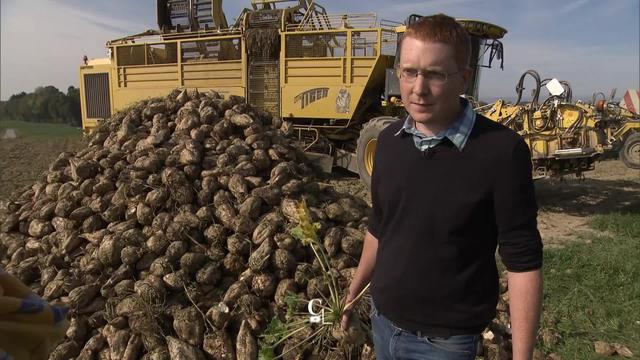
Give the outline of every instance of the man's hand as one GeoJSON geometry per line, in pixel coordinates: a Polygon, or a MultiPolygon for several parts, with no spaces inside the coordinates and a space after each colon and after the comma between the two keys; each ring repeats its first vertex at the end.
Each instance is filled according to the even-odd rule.
{"type": "Polygon", "coordinates": [[[542,277],[541,270],[536,270],[522,273],[508,272],[508,287],[513,347],[513,360],[529,360],[533,358],[533,352],[536,340],[536,333],[540,317],[542,298],[542,277]]]}
{"type": "Polygon", "coordinates": [[[353,302],[354,297],[352,296],[351,295],[352,291],[348,291],[346,295],[345,303],[345,307],[342,314],[341,321],[341,327],[343,330],[347,330],[349,323],[352,310],[355,305],[355,302],[353,302]]]}
{"type": "Polygon", "coordinates": [[[367,231],[365,234],[362,254],[357,269],[346,296],[345,303],[346,305],[342,315],[341,324],[342,329],[346,330],[349,324],[349,320],[352,309],[355,305],[355,299],[370,281],[375,266],[378,244],[378,239],[367,231]]]}

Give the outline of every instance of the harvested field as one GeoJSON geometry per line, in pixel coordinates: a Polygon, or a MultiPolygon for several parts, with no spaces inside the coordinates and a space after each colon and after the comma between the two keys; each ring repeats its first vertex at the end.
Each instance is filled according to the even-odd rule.
{"type": "Polygon", "coordinates": [[[0,140],[0,200],[8,198],[11,193],[24,186],[33,184],[54,159],[61,153],[67,151],[78,151],[85,145],[80,135],[71,137],[38,138],[30,137],[19,137],[12,139],[8,139],[0,140]]]}
{"type": "MultiPolygon", "coordinates": [[[[315,184],[306,168],[290,165],[301,160],[279,140],[280,133],[255,125],[264,122],[269,129],[270,119],[260,112],[240,117],[248,110],[239,103],[222,103],[214,96],[189,103],[171,97],[165,105],[176,101],[184,108],[175,123],[153,117],[160,103],[152,103],[125,126],[114,122],[98,141],[94,138],[91,151],[79,136],[44,139],[26,135],[0,141],[0,200],[6,200],[14,191],[38,182],[48,197],[33,205],[34,211],[22,210],[19,218],[29,229],[10,220],[6,228],[17,233],[27,231],[32,239],[42,237],[44,245],[29,244],[28,250],[14,246],[9,269],[29,282],[43,276],[47,281],[32,286],[48,299],[73,304],[73,326],[89,323],[92,329],[81,333],[72,332],[57,352],[68,351],[86,357],[103,352],[198,358],[205,354],[216,355],[236,351],[238,357],[254,358],[261,333],[277,332],[277,325],[267,320],[288,306],[287,290],[297,291],[299,297],[308,299],[326,290],[319,269],[323,264],[286,234],[284,227],[301,222],[293,199],[307,198],[311,205],[325,203],[327,207],[311,207],[313,220],[325,223],[320,229],[332,268],[344,271],[335,274],[343,287],[360,251],[364,204],[339,194],[350,194],[369,201],[366,187],[353,175],[339,171],[315,184]],[[140,244],[139,235],[152,234],[155,213],[165,214],[167,229],[180,227],[171,243],[154,236],[140,244]],[[56,256],[45,258],[70,270],[37,274],[33,253],[41,248],[46,253],[52,248],[56,256]],[[281,146],[269,154],[273,163],[262,170],[250,167],[263,161],[248,155],[251,148],[260,150],[265,140],[281,146]],[[223,243],[198,236],[192,225],[201,220],[230,236],[223,243]],[[144,186],[128,189],[114,171],[128,173],[134,178],[147,176],[140,169],[152,174],[146,183],[157,190],[149,191],[144,186]],[[274,222],[280,224],[277,239],[260,241],[251,229],[274,222]],[[76,205],[55,196],[61,192],[45,184],[62,184],[79,198],[91,193],[76,205]],[[267,183],[289,192],[270,203],[271,194],[256,190],[267,183]],[[206,142],[206,133],[233,133],[235,142],[206,142]],[[125,205],[102,209],[101,197],[108,194],[125,205]],[[122,248],[107,234],[129,234],[131,244],[122,248]],[[70,226],[58,229],[44,226],[53,214],[70,226]],[[214,184],[216,196],[210,200],[204,194],[192,191],[214,184]],[[119,147],[121,158],[111,159],[106,145],[119,147]],[[164,303],[144,289],[159,291],[171,301],[164,303]],[[74,220],[97,219],[81,229],[73,224],[74,220]],[[104,221],[89,216],[94,202],[104,221]],[[105,340],[109,345],[93,349],[92,339],[105,340]],[[204,109],[209,106],[218,107],[216,119],[204,109]],[[70,235],[59,239],[49,235],[54,230],[70,235]],[[71,189],[79,181],[90,185],[78,191],[71,189]],[[96,271],[85,274],[78,271],[85,264],[96,271]],[[166,336],[162,341],[150,335],[158,330],[166,336]],[[204,251],[207,243],[216,245],[217,252],[204,251]],[[174,165],[163,170],[159,157],[174,165]],[[198,125],[196,111],[208,121],[198,125]],[[96,175],[97,165],[110,171],[96,175]],[[271,210],[279,205],[282,215],[271,210]],[[82,154],[60,156],[68,151],[82,154]],[[138,282],[128,279],[135,272],[138,282]],[[296,261],[310,266],[295,267],[296,261]],[[49,177],[40,176],[49,168],[49,177]],[[204,140],[206,148],[196,146],[204,140]],[[345,234],[333,238],[335,231],[345,234]],[[216,178],[210,184],[205,177],[216,178]],[[234,208],[241,215],[237,221],[234,208]],[[154,146],[163,151],[153,153],[154,146]],[[81,242],[86,249],[78,251],[81,242]]],[[[614,160],[597,163],[597,170],[588,174],[586,179],[545,180],[536,183],[540,209],[540,228],[546,245],[560,246],[584,233],[606,234],[605,230],[592,230],[587,226],[592,216],[640,211],[640,174],[614,160]]],[[[491,328],[493,340],[485,340],[485,352],[498,352],[509,316],[502,310],[491,328]]],[[[367,335],[359,335],[357,343],[361,345],[367,335]]],[[[24,194],[37,197],[38,189],[24,194]]],[[[371,352],[367,344],[359,354],[371,352]]],[[[499,308],[506,309],[504,294],[499,308]]]]}
{"type": "Polygon", "coordinates": [[[596,170],[587,174],[585,179],[546,180],[535,183],[540,208],[539,219],[539,228],[547,245],[559,245],[576,238],[577,234],[594,231],[586,225],[594,216],[628,212],[635,213],[640,213],[640,171],[628,168],[620,161],[612,159],[596,163],[596,170]]]}
{"type": "MultiPolygon", "coordinates": [[[[595,171],[587,172],[584,179],[572,178],[539,180],[535,182],[539,211],[538,223],[545,245],[554,247],[575,239],[577,235],[584,232],[591,233],[595,231],[587,225],[593,216],[621,212],[640,212],[640,171],[628,168],[620,161],[615,159],[610,159],[596,163],[595,171]]],[[[329,184],[335,187],[337,191],[350,193],[365,198],[370,204],[370,198],[366,186],[360,182],[357,176],[343,171],[337,171],[331,178],[324,180],[329,184]]]]}

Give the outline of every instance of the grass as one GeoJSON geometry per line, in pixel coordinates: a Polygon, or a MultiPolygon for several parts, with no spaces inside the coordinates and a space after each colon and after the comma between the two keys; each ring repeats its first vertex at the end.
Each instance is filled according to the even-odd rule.
{"type": "Polygon", "coordinates": [[[634,358],[640,358],[640,213],[602,215],[595,217],[590,224],[593,228],[603,231],[611,235],[584,235],[580,240],[561,248],[545,250],[544,268],[545,286],[544,311],[542,325],[556,330],[560,336],[559,342],[553,345],[545,344],[538,345],[547,352],[555,352],[565,359],[597,359],[602,358],[594,352],[594,341],[602,341],[620,343],[628,347],[634,354],[634,358]]]}
{"type": "Polygon", "coordinates": [[[54,137],[58,138],[69,137],[76,137],[80,138],[82,135],[82,130],[65,124],[39,123],[10,120],[2,120],[0,123],[0,137],[2,137],[7,129],[14,129],[18,138],[41,138],[54,137]]]}

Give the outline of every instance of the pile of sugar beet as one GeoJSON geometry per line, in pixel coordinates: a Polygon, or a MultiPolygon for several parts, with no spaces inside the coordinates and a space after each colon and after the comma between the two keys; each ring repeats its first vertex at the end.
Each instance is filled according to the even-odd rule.
{"type": "MultiPolygon", "coordinates": [[[[274,318],[284,321],[290,296],[305,300],[329,296],[327,284],[312,249],[289,234],[299,220],[298,203],[304,199],[313,221],[319,224],[318,234],[342,289],[346,289],[361,253],[368,206],[364,200],[334,191],[331,186],[318,182],[317,172],[289,138],[280,119],[250,107],[242,97],[230,96],[225,99],[216,92],[175,91],[166,97],[141,101],[103,121],[88,139],[88,146],[77,153],[61,153],[36,183],[12,195],[11,200],[0,203],[0,266],[20,279],[49,302],[67,305],[71,322],[65,338],[55,349],[49,359],[258,359],[260,338],[274,318]]],[[[314,352],[292,347],[311,332],[304,330],[283,342],[276,350],[277,355],[285,349],[284,359],[331,358],[374,358],[370,333],[363,331],[357,342],[343,345],[344,339],[335,339],[335,347],[314,352]]],[[[497,318],[491,336],[485,336],[485,357],[497,358],[508,349],[508,336],[504,331],[508,318],[497,318]]],[[[303,300],[297,311],[307,311],[303,300]]]]}

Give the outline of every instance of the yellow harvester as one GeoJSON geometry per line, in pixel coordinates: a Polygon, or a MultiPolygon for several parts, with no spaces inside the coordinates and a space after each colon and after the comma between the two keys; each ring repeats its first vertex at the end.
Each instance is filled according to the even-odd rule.
{"type": "Polygon", "coordinates": [[[579,175],[586,171],[593,170],[597,159],[604,151],[598,129],[594,126],[590,112],[582,106],[571,103],[571,88],[568,82],[554,79],[541,79],[538,73],[533,70],[528,70],[521,77],[517,85],[516,90],[518,97],[514,104],[509,104],[502,100],[477,108],[478,112],[517,131],[525,140],[529,146],[532,154],[533,172],[534,179],[572,174],[579,175]],[[531,102],[525,103],[521,102],[524,89],[524,81],[528,74],[535,82],[531,102]],[[550,90],[551,95],[543,101],[539,102],[542,86],[550,90]]]}
{"type": "Polygon", "coordinates": [[[590,126],[596,129],[599,137],[599,142],[602,146],[604,151],[617,152],[619,157],[627,167],[634,169],[640,169],[640,114],[625,107],[624,101],[629,99],[630,95],[634,93],[640,94],[640,90],[636,90],[632,89],[628,90],[623,101],[619,102],[613,101],[617,89],[613,89],[607,100],[602,92],[594,94],[590,103],[584,103],[579,101],[575,104],[579,106],[588,114],[588,121],[590,126]]]}
{"type": "MultiPolygon", "coordinates": [[[[175,88],[206,90],[214,89],[224,96],[235,95],[244,96],[254,106],[292,123],[295,134],[306,151],[316,155],[329,170],[333,164],[359,173],[368,184],[377,136],[383,125],[389,122],[389,116],[401,115],[403,110],[399,98],[398,80],[393,69],[396,55],[398,37],[404,32],[404,24],[381,20],[373,14],[328,14],[323,7],[310,0],[252,0],[251,8],[243,10],[234,24],[227,24],[220,0],[157,0],[159,30],[152,30],[108,42],[109,58],[86,60],[80,69],[83,128],[88,131],[100,120],[136,101],[166,95],[175,88]]],[[[502,44],[498,41],[507,31],[497,26],[479,21],[459,20],[472,35],[473,55],[476,72],[467,92],[468,96],[477,98],[478,77],[485,53],[489,52],[489,65],[494,58],[502,59],[502,44]]],[[[420,17],[413,15],[407,21],[415,21],[420,17]]]]}

